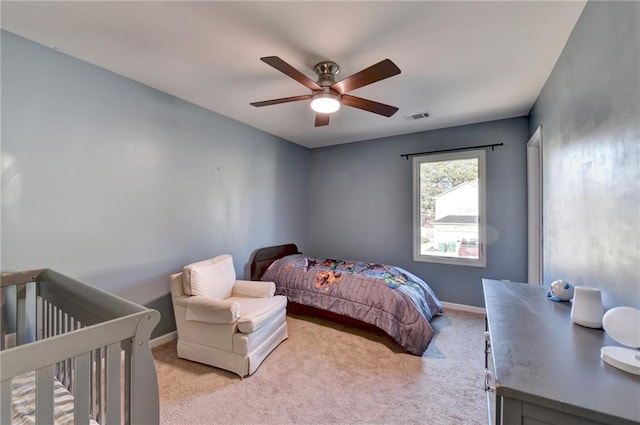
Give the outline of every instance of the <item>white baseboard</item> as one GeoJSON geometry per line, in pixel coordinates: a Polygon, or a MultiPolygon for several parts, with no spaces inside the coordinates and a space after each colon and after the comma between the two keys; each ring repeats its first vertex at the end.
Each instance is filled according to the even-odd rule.
{"type": "Polygon", "coordinates": [[[485,309],[481,307],[472,306],[468,305],[454,303],[448,302],[441,302],[444,308],[446,309],[462,311],[470,312],[480,314],[485,314],[485,309]]]}
{"type": "Polygon", "coordinates": [[[177,331],[174,331],[155,338],[151,340],[150,340],[149,344],[150,348],[154,348],[158,346],[171,341],[177,339],[178,335],[177,336],[177,331]]]}

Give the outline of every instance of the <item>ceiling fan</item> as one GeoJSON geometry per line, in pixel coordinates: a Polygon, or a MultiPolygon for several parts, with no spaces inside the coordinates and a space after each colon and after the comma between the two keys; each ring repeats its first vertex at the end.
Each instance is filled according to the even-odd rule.
{"type": "Polygon", "coordinates": [[[346,93],[356,89],[399,74],[401,70],[390,60],[386,59],[337,82],[334,80],[340,69],[336,63],[329,61],[320,62],[313,68],[318,75],[318,82],[312,80],[277,56],[261,57],[262,61],[302,84],[311,90],[311,94],[288,97],[250,103],[252,106],[259,107],[304,100],[311,100],[311,108],[316,112],[315,123],[316,127],[329,125],[330,113],[336,112],[342,104],[388,117],[399,111],[397,107],[350,95],[346,93]]]}

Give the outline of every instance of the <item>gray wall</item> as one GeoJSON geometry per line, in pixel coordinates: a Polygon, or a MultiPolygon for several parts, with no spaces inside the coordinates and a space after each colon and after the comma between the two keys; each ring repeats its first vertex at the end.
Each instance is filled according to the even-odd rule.
{"type": "Polygon", "coordinates": [[[544,278],[545,284],[562,277],[577,285],[587,285],[601,288],[605,307],[620,305],[640,306],[640,2],[588,2],[566,46],[531,113],[530,132],[542,125],[543,151],[544,278]]]}
{"type": "Polygon", "coordinates": [[[163,318],[154,336],[174,329],[167,276],[187,263],[223,253],[233,254],[238,276],[243,276],[253,251],[259,247],[294,241],[304,248],[306,240],[306,211],[309,150],[277,138],[125,78],[2,31],[2,200],[1,269],[7,271],[47,267],[134,301],[160,309],[163,318]]]}
{"type": "Polygon", "coordinates": [[[482,277],[526,281],[527,275],[526,252],[526,145],[528,133],[528,120],[524,118],[510,119],[317,149],[311,151],[309,195],[309,248],[306,253],[314,255],[379,262],[401,266],[426,280],[443,301],[479,306],[484,305],[481,281],[482,277]],[[400,154],[489,144],[503,142],[505,146],[487,151],[487,219],[489,239],[486,268],[448,265],[413,261],[412,244],[412,161],[401,158],[400,154]]]}

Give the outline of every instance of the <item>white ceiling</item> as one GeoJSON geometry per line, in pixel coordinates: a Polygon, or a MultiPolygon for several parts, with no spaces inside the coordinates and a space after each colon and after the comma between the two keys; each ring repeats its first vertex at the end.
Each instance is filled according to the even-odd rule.
{"type": "Polygon", "coordinates": [[[437,2],[361,1],[215,2],[167,1],[161,2],[1,1],[1,27],[9,31],[298,144],[311,148],[485,121],[527,115],[560,54],[584,6],[585,1],[505,1],[437,2]],[[346,106],[332,116],[330,126],[314,128],[314,115],[306,101],[254,108],[250,102],[310,93],[306,88],[258,59],[264,56],[278,56],[316,81],[313,65],[325,59],[340,64],[339,80],[388,57],[402,70],[401,74],[356,90],[352,94],[401,108],[390,119],[346,106]],[[410,122],[406,116],[430,111],[432,117],[410,122]]]}

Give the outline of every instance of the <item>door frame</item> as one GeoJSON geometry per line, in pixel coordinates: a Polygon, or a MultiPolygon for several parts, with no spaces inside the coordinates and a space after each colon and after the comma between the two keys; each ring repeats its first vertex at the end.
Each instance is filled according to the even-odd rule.
{"type": "Polygon", "coordinates": [[[543,285],[543,221],[542,198],[543,185],[542,172],[542,129],[539,125],[527,143],[527,184],[528,238],[528,282],[532,284],[543,285]]]}

